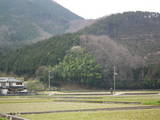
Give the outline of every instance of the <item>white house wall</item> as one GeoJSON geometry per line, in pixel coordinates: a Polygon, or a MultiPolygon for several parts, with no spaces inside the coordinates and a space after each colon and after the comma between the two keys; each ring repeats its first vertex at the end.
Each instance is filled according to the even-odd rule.
{"type": "Polygon", "coordinates": [[[9,85],[9,83],[6,83],[7,88],[9,85]]]}

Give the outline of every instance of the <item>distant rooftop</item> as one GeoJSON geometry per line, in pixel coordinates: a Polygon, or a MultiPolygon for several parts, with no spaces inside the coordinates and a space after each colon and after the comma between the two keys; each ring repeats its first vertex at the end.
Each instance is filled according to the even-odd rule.
{"type": "Polygon", "coordinates": [[[12,77],[0,77],[0,82],[23,82],[20,80],[15,79],[17,78],[12,77]]]}

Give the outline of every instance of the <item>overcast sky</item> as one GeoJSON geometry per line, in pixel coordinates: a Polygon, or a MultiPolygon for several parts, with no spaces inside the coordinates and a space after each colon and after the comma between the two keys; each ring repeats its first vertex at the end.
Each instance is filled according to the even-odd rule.
{"type": "Polygon", "coordinates": [[[160,0],[54,0],[63,6],[67,8],[78,15],[88,19],[92,19],[101,17],[112,14],[113,13],[117,13],[127,11],[138,11],[136,10],[143,11],[147,11],[160,12],[160,0]]]}

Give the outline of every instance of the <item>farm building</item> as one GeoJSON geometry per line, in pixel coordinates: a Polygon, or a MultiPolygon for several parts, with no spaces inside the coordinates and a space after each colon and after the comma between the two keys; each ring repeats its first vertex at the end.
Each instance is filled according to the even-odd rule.
{"type": "Polygon", "coordinates": [[[11,77],[0,77],[0,93],[1,95],[14,94],[25,92],[27,92],[27,90],[25,86],[24,85],[23,81],[19,80],[15,79],[17,78],[11,77]]]}

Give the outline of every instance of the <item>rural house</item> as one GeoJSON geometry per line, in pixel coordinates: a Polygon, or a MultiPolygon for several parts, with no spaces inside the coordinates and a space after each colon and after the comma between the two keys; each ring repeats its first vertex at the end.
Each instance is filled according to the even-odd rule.
{"type": "Polygon", "coordinates": [[[17,78],[11,77],[0,77],[0,94],[3,95],[12,94],[16,94],[20,93],[27,92],[27,90],[25,86],[24,85],[23,81],[19,80],[15,79],[17,78]]]}

